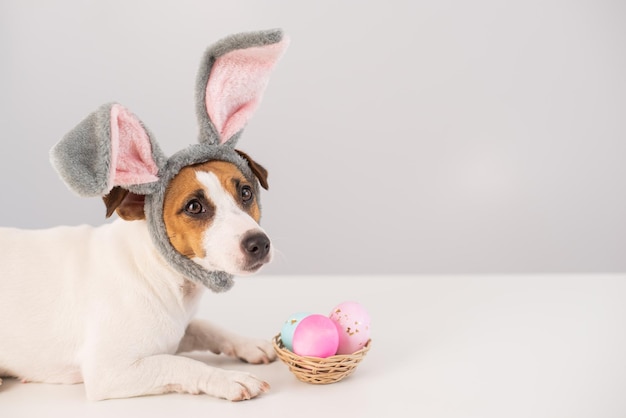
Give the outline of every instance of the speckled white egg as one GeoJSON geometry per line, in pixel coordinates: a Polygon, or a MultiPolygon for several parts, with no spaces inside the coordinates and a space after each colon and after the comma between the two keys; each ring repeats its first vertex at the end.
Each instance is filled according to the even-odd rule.
{"type": "Polygon", "coordinates": [[[357,302],[347,301],[336,306],[331,312],[329,316],[337,328],[339,339],[337,354],[351,354],[363,348],[370,338],[370,318],[369,314],[363,306],[357,302]]]}

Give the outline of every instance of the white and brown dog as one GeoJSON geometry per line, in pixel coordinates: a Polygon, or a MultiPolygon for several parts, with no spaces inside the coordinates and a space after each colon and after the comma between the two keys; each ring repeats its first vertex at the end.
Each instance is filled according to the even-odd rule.
{"type": "Polygon", "coordinates": [[[53,149],[52,161],[67,184],[81,195],[104,196],[108,214],[118,211],[119,219],[101,226],[58,227],[46,230],[0,229],[0,376],[16,377],[27,381],[71,384],[84,382],[88,399],[95,400],[176,392],[203,393],[231,400],[250,399],[268,390],[270,385],[247,373],[216,368],[178,353],[203,350],[234,356],[250,363],[267,363],[276,359],[270,341],[245,338],[193,317],[205,287],[218,291],[228,290],[233,276],[255,273],[272,258],[271,242],[259,224],[258,182],[267,189],[267,170],[233,148],[247,119],[258,103],[271,69],[287,44],[280,30],[230,36],[208,49],[199,72],[198,109],[200,124],[200,142],[168,159],[162,155],[151,135],[134,115],[117,104],[105,105],[82,122],[53,149]]]}

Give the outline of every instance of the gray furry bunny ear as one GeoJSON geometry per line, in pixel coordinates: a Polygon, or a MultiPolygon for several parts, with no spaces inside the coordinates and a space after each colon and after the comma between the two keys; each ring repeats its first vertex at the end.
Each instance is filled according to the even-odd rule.
{"type": "Polygon", "coordinates": [[[68,186],[79,195],[87,197],[104,196],[115,187],[119,186],[138,194],[148,194],[158,180],[158,172],[166,160],[149,133],[138,118],[120,104],[105,104],[91,114],[80,123],[52,148],[50,155],[52,164],[68,186]]]}
{"type": "Polygon", "coordinates": [[[269,80],[269,75],[288,45],[288,40],[280,29],[237,34],[223,39],[212,46],[205,52],[197,78],[196,105],[200,131],[199,142],[216,145],[227,143],[233,147],[241,131],[257,107],[269,80]]]}

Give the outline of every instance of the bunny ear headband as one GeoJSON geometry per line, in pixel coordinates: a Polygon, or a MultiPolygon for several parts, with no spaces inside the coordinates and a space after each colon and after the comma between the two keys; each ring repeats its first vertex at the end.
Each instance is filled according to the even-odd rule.
{"type": "Polygon", "coordinates": [[[268,82],[270,73],[288,45],[288,40],[279,29],[231,35],[214,44],[205,53],[197,76],[196,108],[199,125],[199,143],[192,145],[168,158],[161,151],[153,136],[138,118],[119,103],[105,104],[88,116],[54,146],[50,153],[52,163],[66,184],[79,195],[88,197],[108,195],[115,187],[145,198],[144,211],[153,242],[170,265],[186,277],[217,292],[228,290],[233,284],[232,275],[224,272],[207,270],[175,250],[168,238],[163,218],[163,202],[166,188],[170,181],[183,167],[212,160],[220,160],[233,163],[256,186],[256,180],[247,160],[234,149],[245,125],[257,107],[268,82]]]}

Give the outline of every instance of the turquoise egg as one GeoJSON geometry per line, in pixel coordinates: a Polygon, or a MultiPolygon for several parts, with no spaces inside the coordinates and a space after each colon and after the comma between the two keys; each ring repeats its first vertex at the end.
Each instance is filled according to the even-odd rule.
{"type": "Polygon", "coordinates": [[[297,326],[299,325],[300,321],[308,316],[313,314],[309,312],[299,312],[293,314],[288,317],[283,326],[281,330],[281,339],[285,348],[286,348],[290,351],[293,351],[293,336],[295,332],[297,326]]]}

